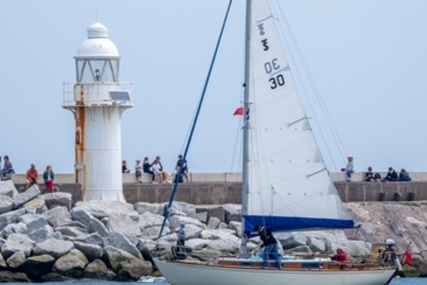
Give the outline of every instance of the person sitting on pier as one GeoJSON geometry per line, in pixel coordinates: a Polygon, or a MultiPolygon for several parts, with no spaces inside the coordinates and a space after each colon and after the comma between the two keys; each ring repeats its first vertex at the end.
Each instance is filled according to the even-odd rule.
{"type": "Polygon", "coordinates": [[[409,174],[406,170],[402,168],[400,173],[399,176],[399,181],[408,181],[406,182],[412,181],[412,179],[409,174]]]}
{"type": "Polygon", "coordinates": [[[32,163],[31,162],[30,169],[27,170],[26,175],[26,187],[27,189],[31,187],[33,185],[38,184],[38,172],[34,164],[32,163]]]}
{"type": "Polygon", "coordinates": [[[154,179],[153,183],[158,183],[160,184],[164,182],[166,177],[164,176],[165,172],[163,170],[162,164],[161,164],[159,156],[157,156],[151,165],[151,168],[154,174],[155,180],[154,179]]]}
{"type": "Polygon", "coordinates": [[[3,160],[4,158],[4,163],[3,167],[1,171],[1,180],[7,180],[11,178],[11,174],[15,173],[13,167],[13,166],[9,159],[8,155],[4,155],[3,160]]]}
{"type": "Polygon", "coordinates": [[[341,171],[346,173],[347,181],[348,182],[352,181],[351,180],[351,177],[354,172],[354,167],[353,156],[351,155],[350,154],[347,158],[348,161],[345,168],[342,168],[341,171]]]}
{"type": "Polygon", "coordinates": [[[395,170],[391,167],[388,168],[388,172],[387,174],[383,180],[383,182],[390,181],[398,181],[399,179],[398,180],[398,175],[395,170]]]}
{"type": "Polygon", "coordinates": [[[126,160],[123,160],[122,163],[122,173],[130,173],[130,168],[129,170],[127,164],[126,160]]]}
{"type": "Polygon", "coordinates": [[[365,181],[369,181],[367,182],[374,181],[381,181],[381,176],[378,172],[374,173],[371,166],[370,167],[369,165],[368,170],[365,174],[365,181]]]}
{"type": "Polygon", "coordinates": [[[153,171],[151,169],[151,165],[149,161],[149,158],[148,157],[144,157],[143,166],[143,172],[146,173],[151,174],[152,176],[152,181],[156,180],[155,179],[155,176],[153,171]]]}

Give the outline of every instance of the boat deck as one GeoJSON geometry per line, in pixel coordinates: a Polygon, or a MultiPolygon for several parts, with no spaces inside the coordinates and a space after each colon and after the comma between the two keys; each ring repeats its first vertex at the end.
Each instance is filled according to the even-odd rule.
{"type": "MultiPolygon", "coordinates": [[[[282,261],[281,265],[283,270],[289,269],[296,270],[305,270],[309,269],[314,270],[370,270],[368,269],[376,270],[380,269],[389,270],[396,267],[392,265],[382,265],[378,263],[371,263],[349,264],[342,263],[333,261],[325,262],[319,262],[315,260],[310,262],[304,261],[305,262],[291,261],[282,261]]],[[[221,260],[215,265],[222,267],[245,268],[249,267],[262,269],[262,261],[235,261],[221,260]]],[[[271,260],[268,265],[268,269],[277,269],[274,265],[274,260],[271,260]]]]}
{"type": "MultiPolygon", "coordinates": [[[[308,270],[319,271],[337,271],[346,270],[350,271],[357,270],[390,270],[396,268],[394,264],[378,260],[370,259],[357,263],[344,263],[331,260],[328,255],[308,255],[310,256],[303,255],[301,256],[286,256],[282,257],[281,264],[282,270],[300,270],[304,271],[308,270]]],[[[248,269],[248,268],[255,269],[262,269],[262,259],[256,256],[252,256],[247,258],[231,257],[227,257],[213,258],[210,262],[187,259],[176,260],[176,262],[186,264],[203,265],[207,265],[215,267],[220,267],[248,269]]],[[[267,269],[278,270],[274,265],[275,261],[273,260],[269,260],[267,269]]]]}

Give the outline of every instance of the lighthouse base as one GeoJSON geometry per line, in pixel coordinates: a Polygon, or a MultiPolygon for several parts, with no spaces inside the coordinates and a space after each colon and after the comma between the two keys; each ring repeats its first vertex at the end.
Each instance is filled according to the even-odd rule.
{"type": "Polygon", "coordinates": [[[84,201],[99,200],[103,200],[116,201],[123,202],[127,203],[124,197],[122,189],[112,189],[108,190],[102,189],[89,189],[91,190],[87,190],[84,196],[84,201]]]}

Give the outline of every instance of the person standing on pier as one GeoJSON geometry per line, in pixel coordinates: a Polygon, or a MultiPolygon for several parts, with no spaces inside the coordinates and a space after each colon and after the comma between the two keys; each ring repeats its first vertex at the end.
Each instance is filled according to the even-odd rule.
{"type": "Polygon", "coordinates": [[[51,165],[47,165],[46,169],[43,174],[43,179],[45,183],[47,189],[50,193],[53,192],[53,189],[54,173],[51,165]]]}
{"type": "Polygon", "coordinates": [[[178,156],[178,160],[175,168],[177,172],[177,174],[182,166],[182,169],[181,176],[178,182],[182,183],[183,181],[182,177],[184,177],[187,183],[189,182],[188,171],[188,167],[186,159],[185,160],[181,154],[179,155],[178,156]]]}

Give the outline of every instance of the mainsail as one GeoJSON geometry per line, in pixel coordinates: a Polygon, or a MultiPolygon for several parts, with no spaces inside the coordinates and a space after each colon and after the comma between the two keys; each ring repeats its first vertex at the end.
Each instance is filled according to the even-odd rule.
{"type": "Polygon", "coordinates": [[[246,177],[247,213],[243,212],[245,231],[252,231],[256,225],[263,225],[275,231],[347,228],[354,227],[353,221],[349,218],[335,187],[330,178],[294,84],[289,65],[284,53],[274,18],[267,1],[253,1],[251,24],[249,38],[249,70],[246,80],[247,93],[245,97],[245,127],[247,142],[245,160],[247,173],[242,176],[246,177]]]}

